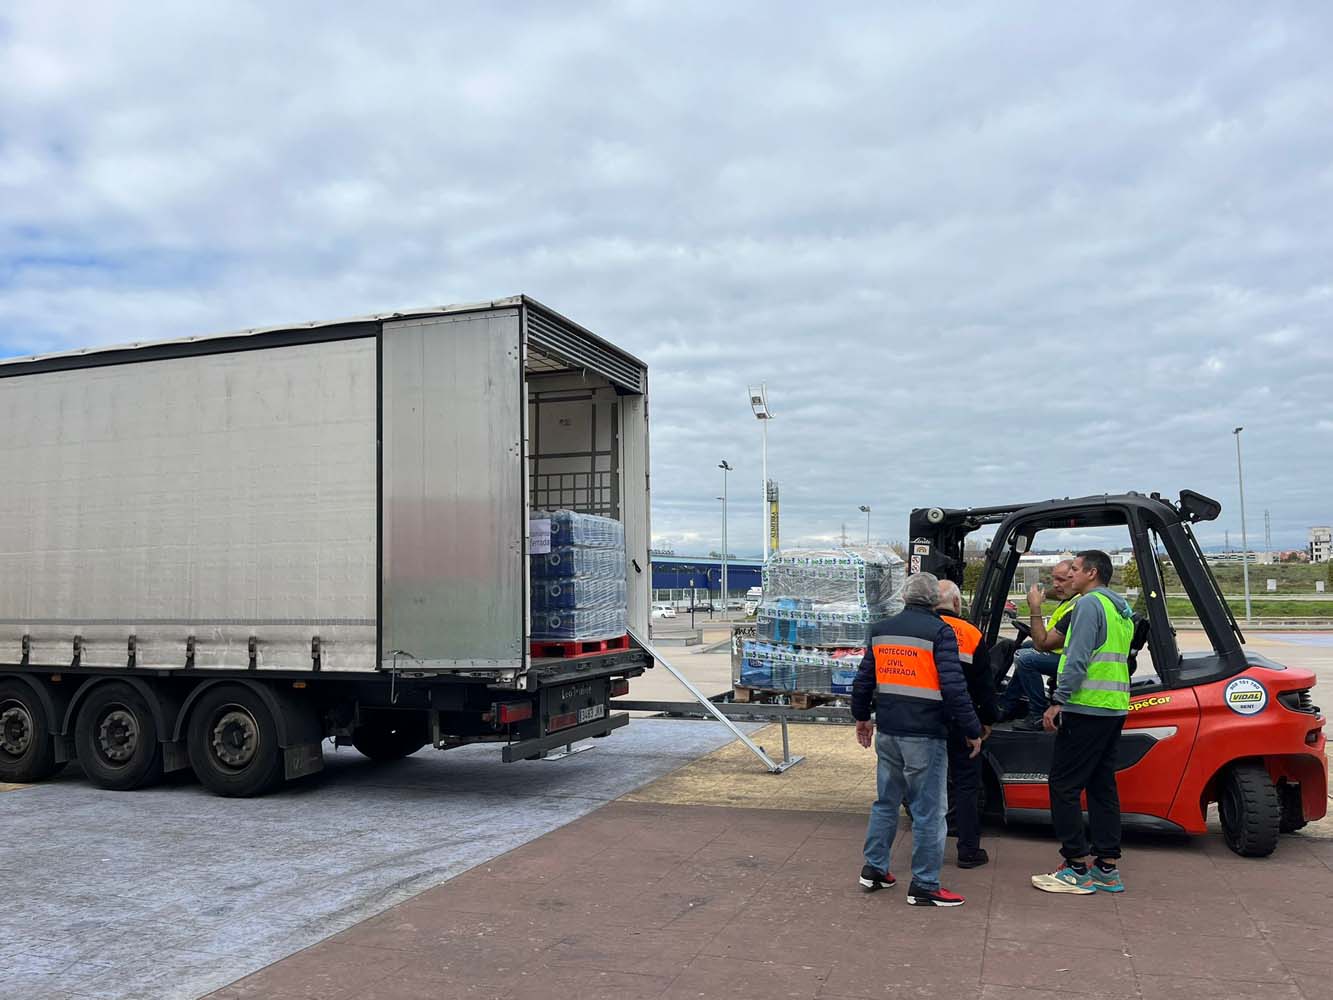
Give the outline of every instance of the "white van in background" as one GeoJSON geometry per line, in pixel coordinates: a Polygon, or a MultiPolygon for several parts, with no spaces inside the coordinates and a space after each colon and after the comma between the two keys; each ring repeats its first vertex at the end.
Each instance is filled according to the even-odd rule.
{"type": "Polygon", "coordinates": [[[762,588],[757,586],[748,589],[743,607],[744,614],[748,617],[752,617],[756,615],[759,605],[762,600],[762,588]]]}

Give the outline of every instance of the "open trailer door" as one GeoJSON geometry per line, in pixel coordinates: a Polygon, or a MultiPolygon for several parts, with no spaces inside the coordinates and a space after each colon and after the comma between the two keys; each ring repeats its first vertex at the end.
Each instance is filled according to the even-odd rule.
{"type": "Polygon", "coordinates": [[[525,547],[527,515],[522,436],[526,404],[520,313],[516,307],[384,322],[380,341],[381,471],[380,669],[446,671],[515,677],[526,668],[527,586],[525,547]]]}

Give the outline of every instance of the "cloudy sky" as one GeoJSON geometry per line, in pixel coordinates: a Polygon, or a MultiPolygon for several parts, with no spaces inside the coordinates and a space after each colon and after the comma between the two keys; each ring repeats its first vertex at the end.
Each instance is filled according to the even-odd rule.
{"type": "Polygon", "coordinates": [[[1333,522],[1333,16],[1323,4],[864,4],[754,3],[414,4],[7,3],[0,19],[0,356],[530,293],[647,360],[652,381],[654,526],[658,542],[688,553],[718,545],[721,459],[732,463],[732,551],[759,550],[759,430],[746,405],[746,382],[766,379],[771,396],[770,473],[782,484],[784,542],[863,534],[862,503],[873,506],[872,534],[900,540],[911,506],[965,506],[1104,492],[1195,489],[1223,500],[1223,518],[1200,533],[1205,544],[1239,536],[1233,427],[1243,423],[1250,539],[1261,545],[1267,508],[1276,547],[1303,546],[1308,525],[1333,522]]]}

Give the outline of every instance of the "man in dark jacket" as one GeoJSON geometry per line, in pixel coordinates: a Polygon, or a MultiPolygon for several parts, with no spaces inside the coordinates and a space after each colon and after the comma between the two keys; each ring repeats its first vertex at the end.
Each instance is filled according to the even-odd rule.
{"type": "MultiPolygon", "coordinates": [[[[975,868],[988,863],[988,853],[980,845],[980,796],[983,777],[983,762],[981,756],[972,754],[963,733],[951,727],[948,745],[949,767],[949,819],[957,838],[957,863],[960,868],[975,868]]],[[[936,612],[942,620],[952,628],[958,642],[959,656],[972,703],[982,727],[982,740],[986,739],[997,717],[996,695],[987,646],[981,633],[973,624],[962,618],[962,597],[957,584],[950,580],[940,580],[936,612]]]]}
{"type": "Polygon", "coordinates": [[[964,898],[940,887],[939,875],[946,839],[947,741],[951,724],[962,734],[973,757],[981,751],[981,726],[969,696],[954,631],[933,612],[938,598],[938,579],[928,572],[909,576],[903,595],[906,606],[901,613],[870,626],[866,652],[853,685],[852,711],[860,744],[868,749],[873,738],[878,756],[877,791],[868,826],[860,884],[870,892],[897,884],[889,869],[891,847],[904,800],[911,811],[913,830],[912,879],[906,902],[912,905],[962,906],[964,898]],[[869,722],[873,707],[876,723],[869,722]]]}

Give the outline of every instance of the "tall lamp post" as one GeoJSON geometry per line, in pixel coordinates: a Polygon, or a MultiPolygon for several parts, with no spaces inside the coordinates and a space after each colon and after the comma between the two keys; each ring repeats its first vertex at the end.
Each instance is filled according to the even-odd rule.
{"type": "Polygon", "coordinates": [[[1248,574],[1248,546],[1246,528],[1240,436],[1243,429],[1242,425],[1233,429],[1236,443],[1239,493],[1240,497],[1242,541],[1242,559],[1245,605],[1245,617],[1247,622],[1252,620],[1251,598],[1248,574]]]}
{"type": "Polygon", "coordinates": [[[870,544],[870,519],[871,507],[868,505],[861,505],[858,509],[866,515],[866,542],[867,548],[870,544]]]}
{"type": "Polygon", "coordinates": [[[718,466],[723,472],[723,496],[719,498],[722,502],[722,544],[721,567],[721,588],[722,606],[724,621],[726,617],[728,594],[728,570],[727,491],[727,473],[735,470],[724,459],[718,466]]]}
{"type": "Polygon", "coordinates": [[[770,551],[769,547],[770,533],[768,518],[767,436],[768,421],[772,419],[772,414],[768,406],[766,395],[766,383],[761,383],[758,387],[750,386],[748,391],[753,414],[760,421],[761,429],[761,522],[762,526],[761,543],[761,562],[766,563],[770,551]]]}

